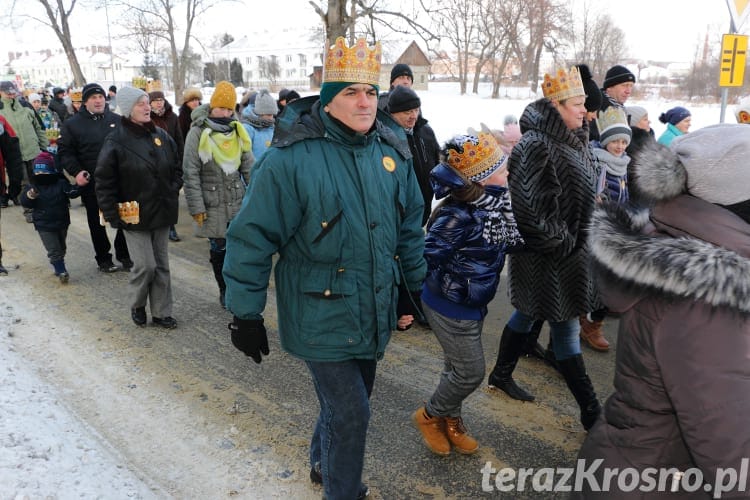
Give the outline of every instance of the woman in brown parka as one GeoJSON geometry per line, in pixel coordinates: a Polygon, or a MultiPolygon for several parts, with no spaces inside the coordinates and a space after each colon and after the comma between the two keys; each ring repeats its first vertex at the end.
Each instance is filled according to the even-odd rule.
{"type": "Polygon", "coordinates": [[[750,154],[750,127],[734,124],[707,127],[675,139],[670,149],[651,143],[635,154],[629,175],[634,195],[645,208],[605,206],[595,212],[591,241],[593,261],[603,300],[611,311],[621,314],[613,394],[608,400],[598,423],[591,429],[579,453],[580,464],[591,468],[597,459],[602,459],[594,474],[595,481],[582,481],[583,491],[575,492],[573,498],[709,498],[722,486],[721,498],[747,498],[750,482],[747,471],[750,452],[750,218],[750,171],[746,162],[750,154]],[[592,486],[603,487],[604,468],[635,469],[638,485],[649,491],[629,490],[629,481],[609,480],[609,492],[592,492],[592,486]]]}

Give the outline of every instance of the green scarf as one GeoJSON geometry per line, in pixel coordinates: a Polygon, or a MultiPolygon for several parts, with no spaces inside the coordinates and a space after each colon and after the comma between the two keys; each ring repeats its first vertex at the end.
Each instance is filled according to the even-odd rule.
{"type": "Polygon", "coordinates": [[[230,123],[231,130],[227,132],[221,132],[215,131],[208,127],[203,129],[199,142],[198,153],[201,160],[205,164],[212,160],[227,174],[231,174],[238,169],[241,163],[242,153],[247,152],[251,150],[251,140],[245,128],[240,122],[235,120],[230,123]]]}

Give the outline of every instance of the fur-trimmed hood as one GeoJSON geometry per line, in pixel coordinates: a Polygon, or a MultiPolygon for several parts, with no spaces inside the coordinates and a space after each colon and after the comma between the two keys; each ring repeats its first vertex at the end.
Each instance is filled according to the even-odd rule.
{"type": "Polygon", "coordinates": [[[655,206],[652,210],[625,208],[613,205],[598,208],[594,213],[591,237],[591,254],[596,268],[606,276],[600,287],[610,309],[623,312],[648,295],[656,294],[704,302],[717,307],[727,307],[750,314],[750,225],[727,210],[689,195],[681,195],[671,201],[655,206]]]}

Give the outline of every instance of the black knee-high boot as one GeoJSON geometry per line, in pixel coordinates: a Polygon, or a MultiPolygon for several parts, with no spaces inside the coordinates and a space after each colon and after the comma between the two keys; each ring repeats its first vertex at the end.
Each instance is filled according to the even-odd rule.
{"type": "Polygon", "coordinates": [[[226,308],[225,301],[225,294],[226,286],[223,277],[222,270],[226,251],[216,252],[218,251],[210,251],[210,260],[216,281],[218,285],[220,293],[220,303],[222,307],[226,308]]]}
{"type": "Polygon", "coordinates": [[[564,378],[571,392],[574,396],[580,408],[581,413],[580,419],[584,429],[589,430],[595,423],[601,412],[601,406],[598,400],[589,376],[587,375],[583,357],[580,353],[572,357],[558,361],[560,367],[560,371],[564,378]]]}
{"type": "Polygon", "coordinates": [[[507,393],[511,398],[523,401],[533,401],[535,397],[517,385],[512,377],[512,373],[522,352],[528,333],[515,331],[506,325],[503,331],[500,342],[498,355],[496,363],[489,377],[488,382],[490,386],[500,389],[507,393]]]}

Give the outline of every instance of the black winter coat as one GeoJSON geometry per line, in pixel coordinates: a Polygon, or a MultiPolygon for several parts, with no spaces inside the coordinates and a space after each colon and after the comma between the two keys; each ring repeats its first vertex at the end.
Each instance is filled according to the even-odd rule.
{"type": "Polygon", "coordinates": [[[407,133],[409,147],[413,157],[413,164],[415,172],[424,201],[424,210],[422,220],[423,227],[429,218],[431,211],[431,207],[433,196],[433,192],[429,177],[430,172],[439,162],[440,147],[434,132],[425,119],[420,116],[417,121],[412,134],[407,133]]]}
{"type": "Polygon", "coordinates": [[[48,104],[48,108],[57,114],[61,122],[61,123],[65,121],[71,117],[67,107],[62,99],[52,98],[48,104]]]}
{"type": "Polygon", "coordinates": [[[128,225],[126,229],[146,231],[176,224],[178,216],[178,194],[182,184],[182,168],[178,155],[176,143],[165,131],[149,122],[144,128],[123,117],[120,124],[105,140],[99,155],[95,172],[97,200],[105,220],[111,223],[119,221],[117,202],[138,201],[140,208],[140,223],[135,225],[128,225]]]}
{"type": "Polygon", "coordinates": [[[185,136],[182,132],[178,116],[174,113],[172,105],[166,101],[165,102],[164,114],[160,116],[152,112],[151,115],[152,122],[157,126],[167,131],[167,132],[174,140],[177,146],[179,158],[181,163],[183,157],[184,149],[185,136]]]}
{"type": "Polygon", "coordinates": [[[102,115],[95,115],[82,108],[82,110],[63,122],[60,137],[58,141],[58,163],[70,175],[74,177],[82,170],[88,171],[91,175],[89,184],[82,189],[81,194],[84,195],[95,192],[94,172],[96,168],[98,156],[107,135],[120,125],[120,116],[106,109],[102,115]]]}
{"type": "Polygon", "coordinates": [[[76,185],[71,183],[62,175],[49,174],[52,182],[44,184],[38,182],[25,188],[22,193],[20,199],[22,206],[33,209],[33,222],[36,230],[50,232],[59,231],[67,228],[70,224],[69,205],[69,199],[78,197],[81,189],[76,185]],[[33,199],[28,198],[28,192],[32,187],[36,189],[38,193],[37,197],[33,199]]]}
{"type": "Polygon", "coordinates": [[[516,309],[537,319],[552,321],[565,321],[599,308],[598,299],[589,270],[588,231],[595,203],[597,172],[588,143],[588,126],[571,131],[548,99],[540,99],[528,105],[521,116],[520,125],[523,135],[519,143],[513,148],[509,161],[509,184],[515,218],[526,245],[526,251],[511,255],[509,259],[509,279],[512,303],[516,309]]]}

